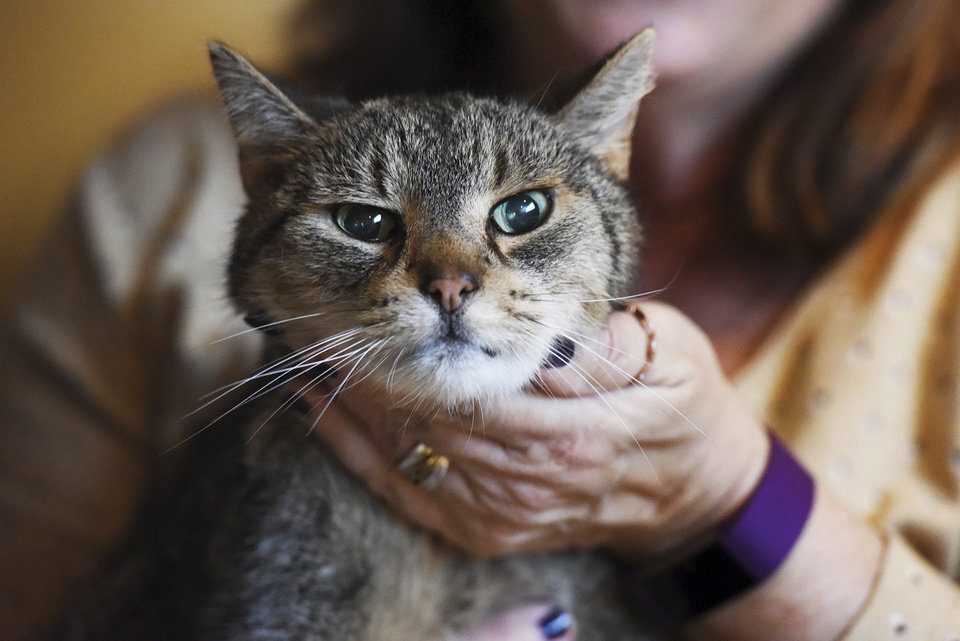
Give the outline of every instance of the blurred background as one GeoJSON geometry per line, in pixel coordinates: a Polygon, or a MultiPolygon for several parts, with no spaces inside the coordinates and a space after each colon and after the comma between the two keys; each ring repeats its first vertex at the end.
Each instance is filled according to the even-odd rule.
{"type": "Polygon", "coordinates": [[[59,215],[83,167],[125,129],[164,103],[179,96],[213,92],[213,83],[206,56],[205,42],[215,38],[233,45],[267,68],[282,65],[284,36],[300,0],[156,0],[152,2],[121,0],[7,0],[0,2],[0,25],[4,25],[0,46],[0,272],[0,307],[8,300],[19,274],[50,224],[59,215]]]}

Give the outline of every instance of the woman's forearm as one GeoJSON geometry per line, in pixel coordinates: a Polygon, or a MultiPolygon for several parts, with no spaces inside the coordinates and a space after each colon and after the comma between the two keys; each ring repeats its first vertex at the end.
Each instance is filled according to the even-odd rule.
{"type": "Polygon", "coordinates": [[[809,521],[791,553],[774,575],[744,595],[704,615],[686,628],[686,638],[740,641],[760,640],[765,641],[834,641],[842,636],[868,599],[880,568],[884,545],[882,533],[839,502],[823,488],[819,488],[809,521]]]}

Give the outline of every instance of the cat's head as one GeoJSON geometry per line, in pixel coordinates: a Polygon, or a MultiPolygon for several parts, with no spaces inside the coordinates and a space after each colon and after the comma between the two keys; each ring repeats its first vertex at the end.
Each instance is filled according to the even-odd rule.
{"type": "Polygon", "coordinates": [[[613,298],[629,293],[639,232],[636,214],[624,189],[633,122],[640,98],[652,88],[652,32],[644,32],[626,44],[567,106],[552,115],[521,104],[455,94],[436,97],[397,97],[355,104],[333,99],[297,97],[280,89],[236,53],[218,44],[210,47],[213,66],[239,146],[241,173],[249,204],[238,225],[229,274],[231,298],[247,317],[301,352],[302,367],[325,360],[344,375],[365,376],[400,396],[416,394],[449,407],[517,390],[529,382],[558,345],[580,343],[604,323],[613,298]]]}

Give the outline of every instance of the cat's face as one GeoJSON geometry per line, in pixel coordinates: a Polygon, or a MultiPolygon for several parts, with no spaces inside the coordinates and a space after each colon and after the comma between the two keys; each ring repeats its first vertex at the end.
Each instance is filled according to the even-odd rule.
{"type": "MultiPolygon", "coordinates": [[[[435,98],[387,99],[331,110],[298,107],[228,51],[213,52],[219,80],[240,142],[244,181],[250,202],[238,228],[230,275],[231,295],[242,310],[277,333],[309,363],[325,361],[355,380],[366,375],[399,397],[416,395],[449,407],[513,391],[528,383],[561,342],[579,343],[601,326],[610,310],[610,299],[628,293],[638,235],[637,217],[618,181],[570,127],[575,115],[549,116],[520,105],[458,95],[435,98]]],[[[615,144],[599,151],[616,156],[615,144]]]]}

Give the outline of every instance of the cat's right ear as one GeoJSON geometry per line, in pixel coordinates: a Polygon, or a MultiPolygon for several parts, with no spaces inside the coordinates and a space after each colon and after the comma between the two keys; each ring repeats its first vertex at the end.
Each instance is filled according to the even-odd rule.
{"type": "Polygon", "coordinates": [[[220,43],[209,43],[208,48],[214,74],[219,87],[221,99],[226,109],[240,149],[241,176],[248,194],[263,176],[264,172],[277,163],[295,140],[301,140],[317,128],[314,120],[298,106],[260,71],[235,51],[220,43]]]}
{"type": "Polygon", "coordinates": [[[648,28],[637,34],[614,54],[594,77],[558,114],[559,122],[574,138],[604,160],[612,173],[623,181],[628,175],[632,133],[640,100],[655,87],[655,75],[652,62],[655,35],[653,29],[648,28]]]}

